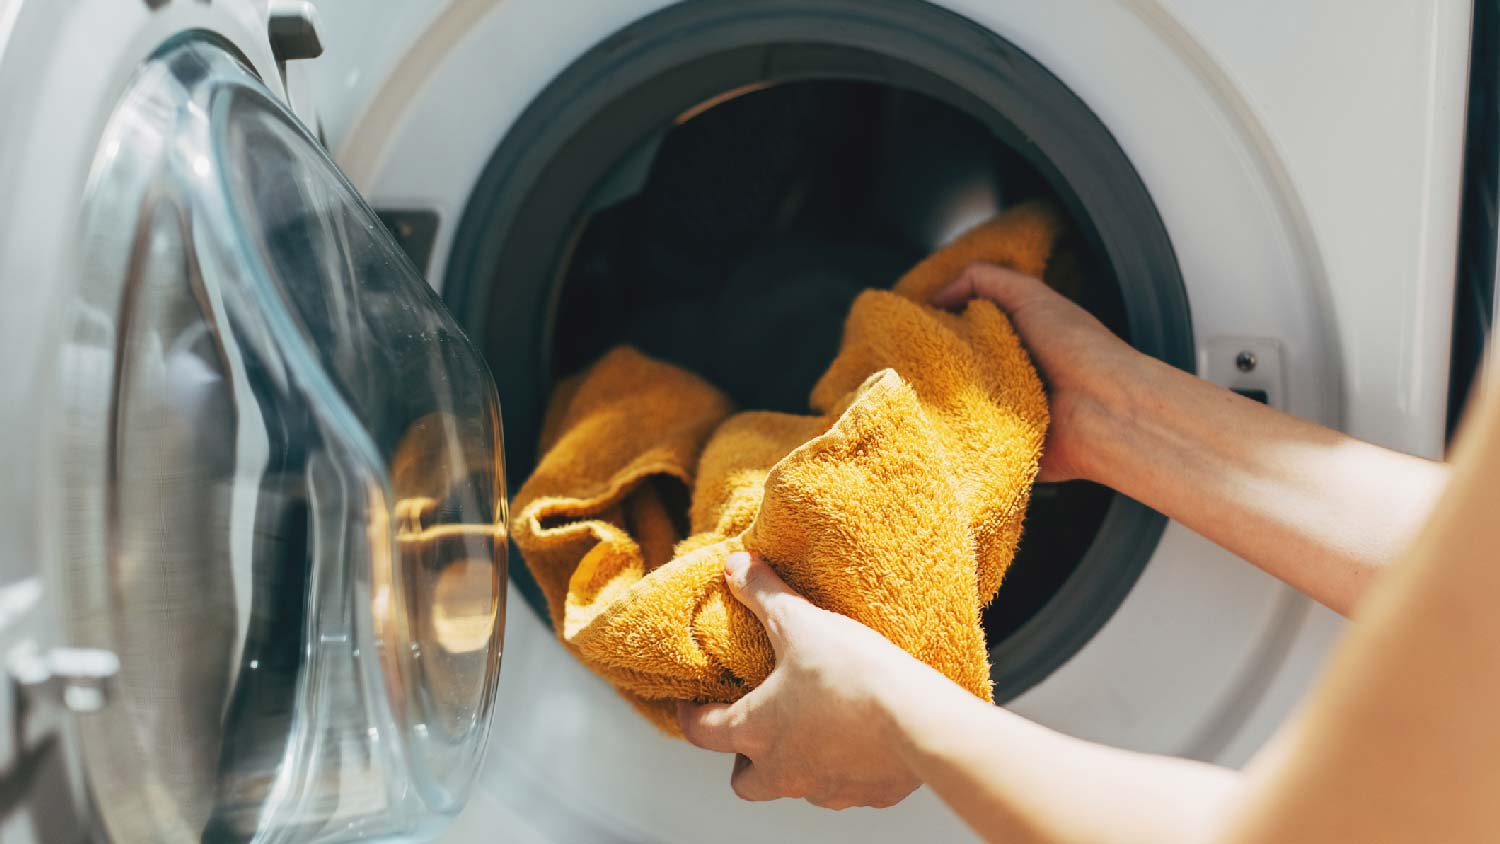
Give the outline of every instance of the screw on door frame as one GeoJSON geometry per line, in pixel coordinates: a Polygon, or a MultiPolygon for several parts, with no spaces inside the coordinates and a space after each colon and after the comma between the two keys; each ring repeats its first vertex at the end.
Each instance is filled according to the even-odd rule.
{"type": "Polygon", "coordinates": [[[1258,361],[1256,354],[1250,350],[1245,350],[1238,353],[1235,360],[1236,367],[1239,371],[1247,373],[1252,371],[1256,368],[1258,361]]]}

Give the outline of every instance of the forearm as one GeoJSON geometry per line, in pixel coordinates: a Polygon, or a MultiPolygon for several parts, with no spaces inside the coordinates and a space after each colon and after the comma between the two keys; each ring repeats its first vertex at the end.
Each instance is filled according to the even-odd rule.
{"type": "Polygon", "coordinates": [[[1229,814],[1233,820],[1217,841],[1288,843],[1333,841],[1452,842],[1500,841],[1500,630],[1494,597],[1500,594],[1500,523],[1496,519],[1496,479],[1500,474],[1500,394],[1493,385],[1479,395],[1455,450],[1452,482],[1400,566],[1382,581],[1361,610],[1361,618],[1332,657],[1318,685],[1283,736],[1250,764],[1242,801],[1229,814]]]}
{"type": "Polygon", "coordinates": [[[903,756],[916,775],[987,840],[1014,842],[1112,841],[1164,844],[1207,841],[1238,791],[1238,773],[1197,762],[1144,755],[1100,746],[1059,734],[977,699],[948,683],[946,688],[907,692],[891,703],[903,756]]]}
{"type": "Polygon", "coordinates": [[[1343,614],[1349,614],[1373,579],[1411,540],[1438,498],[1448,475],[1444,465],[1379,448],[1266,407],[1153,360],[1143,359],[1135,380],[1076,414],[1091,445],[1083,474],[1153,507],[1343,614]]]}

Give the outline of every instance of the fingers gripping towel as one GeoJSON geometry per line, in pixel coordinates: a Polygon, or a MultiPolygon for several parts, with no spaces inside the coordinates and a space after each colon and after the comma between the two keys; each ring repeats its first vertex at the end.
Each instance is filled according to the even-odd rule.
{"type": "Polygon", "coordinates": [[[676,735],[675,699],[733,702],[765,679],[775,661],[758,621],[726,591],[722,574],[724,557],[743,548],[767,558],[787,582],[817,605],[863,622],[982,698],[990,699],[990,678],[979,611],[992,599],[1014,554],[1049,419],[1040,380],[1006,317],[989,301],[974,301],[959,315],[923,304],[973,261],[989,261],[1040,276],[1059,228],[1050,207],[1025,204],[981,225],[912,269],[891,291],[867,291],[857,298],[847,318],[840,352],[813,390],[810,416],[732,411],[727,399],[708,382],[622,346],[555,392],[541,444],[544,457],[515,500],[514,537],[545,594],[555,628],[567,646],[659,726],[676,735]]]}

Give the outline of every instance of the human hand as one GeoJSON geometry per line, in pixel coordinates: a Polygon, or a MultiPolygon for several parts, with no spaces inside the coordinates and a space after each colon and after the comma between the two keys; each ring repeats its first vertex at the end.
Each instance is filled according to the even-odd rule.
{"type": "Polygon", "coordinates": [[[725,559],[726,580],[733,595],[755,614],[765,628],[775,652],[776,667],[763,684],[734,704],[679,704],[679,720],[686,738],[693,744],[713,751],[737,753],[730,784],[740,798],[757,802],[793,796],[832,810],[858,806],[888,807],[899,802],[921,784],[903,758],[903,739],[893,711],[893,698],[911,699],[933,694],[967,694],[941,674],[902,651],[878,633],[846,617],[814,606],[787,586],[767,563],[742,552],[725,559]]]}
{"type": "Polygon", "coordinates": [[[966,269],[957,280],[933,296],[932,305],[957,311],[976,298],[988,299],[1005,311],[1040,370],[1047,387],[1052,420],[1042,458],[1039,480],[1051,482],[1090,477],[1090,433],[1109,413],[1127,406],[1132,385],[1140,382],[1143,368],[1153,360],[1132,348],[1085,310],[1037,279],[993,264],[975,264],[966,269]]]}

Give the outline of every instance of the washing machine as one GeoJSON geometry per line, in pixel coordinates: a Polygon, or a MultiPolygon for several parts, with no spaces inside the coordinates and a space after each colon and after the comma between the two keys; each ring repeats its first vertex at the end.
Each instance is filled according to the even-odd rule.
{"type": "MultiPolygon", "coordinates": [[[[728,759],[662,736],[558,643],[522,559],[506,549],[503,496],[529,472],[550,387],[614,342],[633,342],[672,360],[704,325],[755,324],[752,337],[708,337],[734,359],[773,345],[786,357],[776,369],[714,371],[753,407],[796,402],[795,387],[838,329],[812,317],[1009,204],[1042,197],[1064,211],[1073,296],[1141,350],[1267,404],[1412,454],[1441,457],[1450,418],[1455,313],[1489,313],[1456,293],[1473,7],[1462,0],[1373,6],[1351,0],[1246,4],[1191,0],[707,0],[570,3],[545,0],[10,2],[0,6],[0,164],[4,457],[6,559],[0,617],[12,687],[0,703],[19,726],[0,748],[16,800],[4,834],[54,842],[88,829],[114,840],[471,840],[558,841],[969,840],[973,835],[925,788],[894,809],[828,812],[797,802],[743,804],[727,788],[728,759]]],[[[998,702],[1062,732],[1133,749],[1238,764],[1254,753],[1306,691],[1342,624],[1331,614],[1181,526],[1112,491],[1077,483],[1038,489],[1017,564],[985,620],[998,702]]]]}
{"type": "MultiPolygon", "coordinates": [[[[500,386],[513,480],[525,476],[548,389],[613,324],[577,314],[584,300],[619,315],[634,303],[616,289],[677,274],[735,278],[686,248],[656,261],[620,253],[676,238],[731,252],[740,246],[692,224],[722,218],[725,190],[742,195],[777,177],[766,150],[792,136],[837,135],[827,156],[811,140],[797,150],[825,169],[864,156],[859,198],[840,212],[862,221],[869,243],[928,249],[1009,201],[1043,194],[1066,209],[1096,289],[1091,308],[1139,348],[1234,390],[1374,442],[1429,457],[1441,456],[1446,425],[1471,4],[1234,3],[1164,0],[1058,2],[632,2],[589,6],[510,0],[419,4],[394,17],[371,16],[357,4],[322,3],[330,45],[319,83],[322,122],[339,164],[387,221],[488,359],[500,386]]],[[[1184,528],[1116,495],[1098,503],[1077,489],[1038,499],[1062,517],[1028,527],[1019,566],[1065,568],[1067,577],[1039,583],[989,631],[997,694],[1009,708],[1062,731],[1119,746],[1237,764],[1251,756],[1309,686],[1341,625],[1331,614],[1184,528]]],[[[967,834],[925,790],[892,811],[830,814],[799,804],[743,805],[723,788],[726,760],[660,737],[558,646],[517,563],[494,745],[472,804],[455,831],[524,827],[538,840],[693,841],[709,830],[724,840],[942,840],[967,834]]],[[[794,326],[767,337],[803,337],[794,326]]]]}

